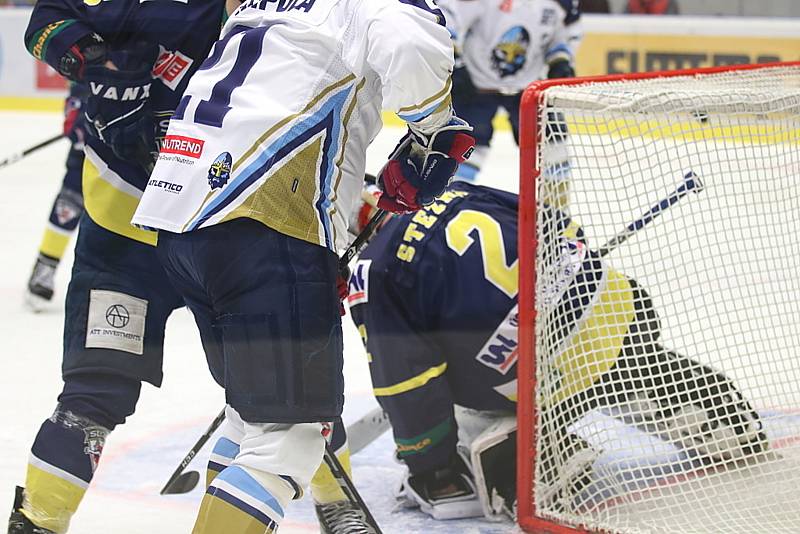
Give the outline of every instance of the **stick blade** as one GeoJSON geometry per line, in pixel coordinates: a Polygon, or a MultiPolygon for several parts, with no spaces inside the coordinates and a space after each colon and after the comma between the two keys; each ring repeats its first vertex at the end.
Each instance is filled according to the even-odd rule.
{"type": "Polygon", "coordinates": [[[685,176],[685,182],[687,185],[687,189],[696,193],[700,193],[704,189],[704,185],[702,181],[699,176],[692,171],[689,171],[685,176]]]}
{"type": "Polygon", "coordinates": [[[182,474],[171,483],[166,485],[160,492],[161,495],[182,494],[188,493],[194,489],[199,483],[200,475],[198,471],[189,471],[182,474]]]}

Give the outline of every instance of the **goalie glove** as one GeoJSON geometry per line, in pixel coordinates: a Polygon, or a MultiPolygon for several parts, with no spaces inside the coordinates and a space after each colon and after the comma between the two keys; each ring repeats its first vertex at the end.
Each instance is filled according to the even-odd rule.
{"type": "Polygon", "coordinates": [[[472,132],[472,127],[460,118],[453,117],[448,124],[428,136],[410,131],[402,138],[378,176],[378,183],[384,193],[378,201],[378,208],[395,213],[403,213],[415,211],[431,203],[442,194],[452,179],[459,164],[466,160],[474,148],[475,140],[468,132],[472,132]]]}

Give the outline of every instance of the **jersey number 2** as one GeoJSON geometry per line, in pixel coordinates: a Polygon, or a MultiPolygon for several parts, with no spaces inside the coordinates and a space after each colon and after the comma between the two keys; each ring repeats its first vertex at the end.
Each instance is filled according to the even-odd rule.
{"type": "Polygon", "coordinates": [[[485,278],[510,298],[516,297],[518,290],[518,259],[508,266],[501,226],[493,217],[485,213],[472,210],[463,210],[450,220],[446,228],[446,240],[449,247],[462,257],[473,244],[474,240],[471,234],[476,231],[479,239],[485,278]]]}

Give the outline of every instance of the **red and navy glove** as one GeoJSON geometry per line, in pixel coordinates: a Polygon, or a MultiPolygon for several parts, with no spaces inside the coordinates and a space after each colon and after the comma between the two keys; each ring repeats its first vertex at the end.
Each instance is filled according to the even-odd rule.
{"type": "Polygon", "coordinates": [[[337,274],[336,284],[339,301],[339,306],[340,316],[344,316],[346,313],[344,303],[349,294],[349,284],[350,270],[347,266],[337,274]]]}
{"type": "Polygon", "coordinates": [[[378,202],[378,208],[395,213],[403,213],[415,211],[431,203],[442,194],[452,179],[459,164],[466,160],[474,149],[475,139],[468,133],[473,130],[469,124],[457,117],[453,117],[449,123],[428,137],[410,131],[402,138],[378,176],[378,184],[384,192],[378,202]]]}

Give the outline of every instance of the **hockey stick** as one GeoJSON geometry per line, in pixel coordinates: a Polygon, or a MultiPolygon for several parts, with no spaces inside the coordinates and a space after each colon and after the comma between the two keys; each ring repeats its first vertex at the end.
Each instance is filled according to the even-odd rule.
{"type": "Polygon", "coordinates": [[[602,258],[611,252],[633,235],[644,227],[690,192],[700,193],[705,187],[700,179],[694,172],[690,171],[685,175],[683,183],[667,197],[662,200],[653,206],[638,219],[631,223],[621,232],[611,239],[597,251],[602,258]]]}
{"type": "Polygon", "coordinates": [[[27,149],[13,154],[0,162],[0,168],[10,165],[22,159],[28,155],[57,141],[64,137],[64,133],[61,133],[27,149]]]}
{"type": "Polygon", "coordinates": [[[383,534],[376,521],[336,456],[330,444],[326,441],[323,459],[335,478],[343,492],[353,505],[363,514],[363,518],[372,529],[374,534],[383,534]]]}
{"type": "Polygon", "coordinates": [[[223,408],[189,452],[184,458],[176,469],[160,492],[161,495],[187,493],[196,487],[199,481],[200,475],[198,471],[189,471],[184,473],[183,471],[188,465],[225,419],[225,409],[223,408]]]}
{"type": "Polygon", "coordinates": [[[376,407],[358,420],[347,426],[346,431],[349,451],[352,456],[357,453],[377,439],[391,427],[388,415],[381,407],[376,407]]]}
{"type": "Polygon", "coordinates": [[[353,242],[345,251],[339,260],[338,266],[340,274],[347,273],[348,266],[350,262],[361,250],[366,244],[374,232],[388,214],[386,210],[378,209],[353,242]]]}

